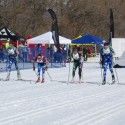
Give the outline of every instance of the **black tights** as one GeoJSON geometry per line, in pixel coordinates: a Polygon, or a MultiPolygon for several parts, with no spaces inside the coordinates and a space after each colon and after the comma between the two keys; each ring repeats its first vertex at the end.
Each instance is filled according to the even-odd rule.
{"type": "Polygon", "coordinates": [[[81,78],[82,66],[81,68],[80,64],[76,63],[73,64],[73,70],[72,75],[74,78],[75,74],[75,73],[78,66],[78,73],[80,80],[81,78]]]}

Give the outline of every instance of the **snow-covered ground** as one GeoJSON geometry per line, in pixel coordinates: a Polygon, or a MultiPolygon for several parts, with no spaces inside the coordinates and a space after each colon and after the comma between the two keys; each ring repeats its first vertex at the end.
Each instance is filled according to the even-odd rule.
{"type": "MultiPolygon", "coordinates": [[[[78,84],[80,83],[74,84],[68,83],[68,74],[70,69],[70,75],[72,70],[73,69],[69,68],[69,64],[67,64],[67,67],[61,68],[52,68],[48,69],[49,76],[47,73],[46,76],[46,82],[43,84],[35,84],[36,76],[35,72],[31,69],[27,70],[21,70],[22,78],[28,81],[16,81],[16,73],[14,70],[11,74],[11,81],[0,81],[0,125],[124,125],[125,123],[125,78],[124,73],[125,75],[125,69],[116,69],[119,79],[120,84],[108,85],[110,84],[103,85],[105,86],[100,85],[102,81],[101,76],[101,72],[99,63],[92,61],[84,64],[83,73],[83,79],[84,83],[78,84]],[[49,74],[52,78],[52,82],[50,79],[49,74]]],[[[0,73],[0,78],[5,78],[7,73],[0,73]]],[[[109,76],[108,77],[108,83],[112,82],[111,81],[110,75],[108,71],[109,76]]],[[[78,81],[77,72],[76,74],[76,81],[78,81]]],[[[71,81],[71,74],[70,79],[71,81]]]]}

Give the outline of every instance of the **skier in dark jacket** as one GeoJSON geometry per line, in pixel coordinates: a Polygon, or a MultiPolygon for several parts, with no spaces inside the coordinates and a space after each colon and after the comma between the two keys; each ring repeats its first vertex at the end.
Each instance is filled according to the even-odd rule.
{"type": "Polygon", "coordinates": [[[83,60],[82,51],[79,51],[79,52],[76,50],[75,49],[72,55],[73,61],[73,68],[72,77],[73,77],[72,81],[74,81],[75,72],[78,67],[79,82],[80,84],[81,82],[82,72],[83,60]]]}

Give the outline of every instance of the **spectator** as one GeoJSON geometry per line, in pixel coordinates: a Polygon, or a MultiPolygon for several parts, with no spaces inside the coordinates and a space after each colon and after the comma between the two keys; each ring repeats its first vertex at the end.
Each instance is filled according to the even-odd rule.
{"type": "Polygon", "coordinates": [[[4,55],[2,45],[0,48],[0,61],[4,61],[4,55]]]}
{"type": "Polygon", "coordinates": [[[24,62],[28,62],[28,50],[27,46],[24,45],[22,49],[23,60],[24,62]]]}
{"type": "Polygon", "coordinates": [[[88,52],[87,48],[84,47],[83,49],[83,53],[84,61],[87,61],[88,57],[88,52]]]}
{"type": "Polygon", "coordinates": [[[42,49],[40,44],[39,43],[36,47],[36,55],[42,54],[42,49]]]}

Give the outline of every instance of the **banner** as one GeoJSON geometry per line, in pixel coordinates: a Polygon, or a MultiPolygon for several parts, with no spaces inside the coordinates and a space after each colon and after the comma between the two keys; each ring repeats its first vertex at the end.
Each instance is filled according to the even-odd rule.
{"type": "Polygon", "coordinates": [[[59,35],[59,32],[57,18],[55,13],[52,9],[48,9],[49,14],[50,13],[52,20],[52,25],[51,29],[52,33],[52,37],[54,41],[54,43],[57,48],[57,50],[60,50],[59,35]]]}
{"type": "Polygon", "coordinates": [[[112,9],[110,9],[110,36],[109,34],[110,38],[109,36],[109,42],[111,42],[111,39],[114,38],[114,18],[112,9]]]}

